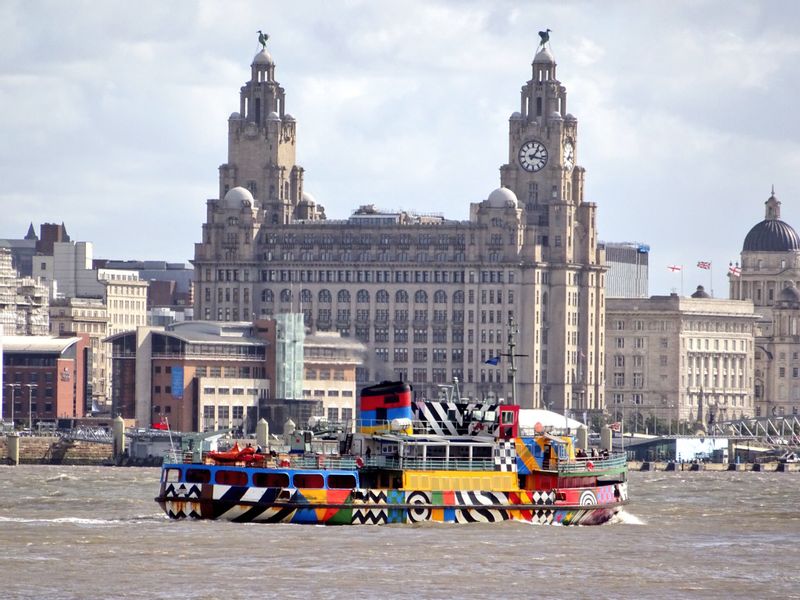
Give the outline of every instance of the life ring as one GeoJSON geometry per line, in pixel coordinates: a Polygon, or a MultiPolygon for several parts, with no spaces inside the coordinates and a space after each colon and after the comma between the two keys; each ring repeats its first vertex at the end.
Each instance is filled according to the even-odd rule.
{"type": "Polygon", "coordinates": [[[290,467],[291,464],[289,460],[287,459],[281,459],[279,463],[279,466],[282,467],[290,467]]]}
{"type": "Polygon", "coordinates": [[[356,466],[360,469],[364,467],[365,464],[363,459],[359,456],[358,455],[355,459],[356,466]]]}
{"type": "Polygon", "coordinates": [[[594,469],[594,465],[592,461],[588,461],[586,464],[587,470],[589,471],[593,471],[594,469]]]}

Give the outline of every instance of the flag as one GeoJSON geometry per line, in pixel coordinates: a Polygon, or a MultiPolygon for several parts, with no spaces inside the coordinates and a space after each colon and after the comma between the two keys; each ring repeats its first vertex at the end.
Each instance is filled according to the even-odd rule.
{"type": "Polygon", "coordinates": [[[667,269],[671,271],[672,272],[682,271],[682,266],[674,265],[668,265],[667,269]]]}
{"type": "Polygon", "coordinates": [[[494,356],[496,357],[491,357],[485,361],[485,364],[496,366],[498,365],[500,361],[500,357],[498,356],[494,356]]]}
{"type": "Polygon", "coordinates": [[[737,265],[732,265],[732,263],[729,267],[729,275],[733,277],[739,277],[741,274],[741,268],[737,265]]]}
{"type": "Polygon", "coordinates": [[[616,432],[620,432],[621,430],[621,423],[619,422],[614,422],[609,425],[609,429],[616,432]]]}
{"type": "Polygon", "coordinates": [[[713,264],[709,261],[698,261],[697,263],[697,267],[701,269],[710,270],[712,265],[713,264]]]}

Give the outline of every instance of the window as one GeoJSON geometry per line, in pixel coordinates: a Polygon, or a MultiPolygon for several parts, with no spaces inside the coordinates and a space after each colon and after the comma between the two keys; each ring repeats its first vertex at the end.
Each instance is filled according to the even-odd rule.
{"type": "Polygon", "coordinates": [[[269,472],[265,473],[261,472],[253,473],[253,483],[254,487],[273,487],[282,488],[289,487],[289,477],[287,473],[273,473],[269,472]]]}
{"type": "Polygon", "coordinates": [[[218,470],[215,475],[216,483],[221,485],[242,486],[246,486],[248,483],[247,471],[218,470]]]}
{"type": "Polygon", "coordinates": [[[293,478],[294,480],[294,485],[296,488],[315,489],[320,489],[324,488],[324,478],[322,474],[316,473],[295,473],[293,478]]]}
{"type": "Polygon", "coordinates": [[[354,489],[356,486],[356,481],[354,475],[344,474],[332,474],[328,476],[328,489],[354,489]]]}
{"type": "Polygon", "coordinates": [[[186,483],[209,483],[211,478],[211,474],[210,470],[206,469],[187,469],[185,479],[186,483]]]}

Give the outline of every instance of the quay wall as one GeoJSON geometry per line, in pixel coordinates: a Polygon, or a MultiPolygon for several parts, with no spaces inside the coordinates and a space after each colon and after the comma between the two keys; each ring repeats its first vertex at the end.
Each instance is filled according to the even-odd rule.
{"type": "MultiPolygon", "coordinates": [[[[67,442],[56,437],[48,436],[39,437],[35,436],[19,437],[19,464],[52,464],[75,465],[97,465],[110,464],[112,460],[112,446],[108,444],[80,441],[67,442]]],[[[6,436],[0,436],[0,464],[9,464],[8,448],[6,436]]]]}
{"type": "Polygon", "coordinates": [[[654,461],[628,461],[629,471],[700,472],[706,471],[713,472],[720,472],[724,471],[739,472],[800,472],[800,463],[781,463],[777,462],[761,463],[681,463],[654,461]]]}

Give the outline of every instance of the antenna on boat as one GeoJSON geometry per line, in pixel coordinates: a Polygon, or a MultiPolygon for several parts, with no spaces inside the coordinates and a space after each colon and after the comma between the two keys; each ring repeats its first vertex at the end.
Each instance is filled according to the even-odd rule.
{"type": "Polygon", "coordinates": [[[171,433],[171,429],[168,421],[168,417],[163,416],[164,423],[166,424],[169,438],[170,446],[170,452],[172,456],[172,460],[177,463],[178,457],[173,444],[173,439],[171,433]]]}
{"type": "Polygon", "coordinates": [[[509,314],[508,319],[508,353],[502,353],[499,355],[509,358],[510,365],[508,370],[511,376],[512,392],[512,400],[514,404],[519,404],[518,402],[516,390],[516,373],[517,369],[515,365],[515,357],[527,357],[527,354],[517,354],[514,352],[516,345],[515,337],[519,330],[512,314],[509,314]]]}

